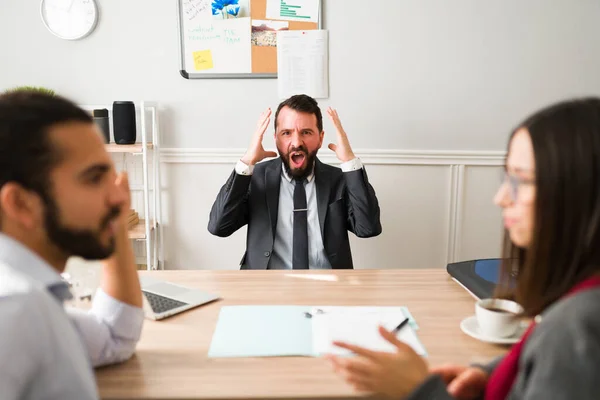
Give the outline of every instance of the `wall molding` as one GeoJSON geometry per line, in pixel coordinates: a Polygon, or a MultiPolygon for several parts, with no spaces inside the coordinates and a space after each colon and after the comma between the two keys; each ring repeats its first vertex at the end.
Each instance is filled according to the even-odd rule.
{"type": "MultiPolygon", "coordinates": [[[[436,150],[362,149],[355,149],[355,152],[365,164],[369,165],[465,165],[500,166],[504,165],[505,151],[440,151],[436,150]]],[[[235,164],[247,149],[196,148],[164,148],[160,150],[162,162],[173,164],[235,164]]],[[[319,158],[324,162],[331,164],[339,163],[334,154],[325,149],[320,152],[319,158]]]]}
{"type": "Polygon", "coordinates": [[[464,181],[465,177],[465,165],[450,165],[449,178],[450,185],[448,218],[449,224],[449,229],[447,239],[447,262],[450,263],[457,261],[458,255],[460,251],[463,214],[464,191],[465,189],[464,181]]]}

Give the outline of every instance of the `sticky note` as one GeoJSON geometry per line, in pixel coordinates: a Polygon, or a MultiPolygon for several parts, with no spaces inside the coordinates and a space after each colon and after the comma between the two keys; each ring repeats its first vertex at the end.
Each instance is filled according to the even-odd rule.
{"type": "Polygon", "coordinates": [[[194,61],[195,70],[207,70],[213,68],[213,62],[211,50],[202,50],[200,51],[196,51],[192,53],[194,61]]]}

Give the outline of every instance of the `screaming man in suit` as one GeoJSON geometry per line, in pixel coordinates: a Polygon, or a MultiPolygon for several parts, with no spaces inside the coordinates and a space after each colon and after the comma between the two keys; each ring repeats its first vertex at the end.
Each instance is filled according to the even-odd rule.
{"type": "Polygon", "coordinates": [[[294,95],[279,105],[274,117],[275,137],[279,158],[260,163],[265,158],[276,157],[277,153],[264,150],[262,143],[264,134],[270,122],[271,110],[267,109],[260,117],[251,145],[221,189],[211,209],[208,229],[214,236],[227,237],[248,223],[246,251],[241,262],[241,269],[353,269],[353,264],[348,235],[348,230],[363,238],[378,236],[382,231],[378,201],[361,161],[354,155],[336,110],[328,108],[327,112],[337,131],[337,143],[328,146],[341,162],[341,169],[322,163],[316,156],[323,143],[324,134],[321,110],[314,99],[305,95],[294,95]]]}

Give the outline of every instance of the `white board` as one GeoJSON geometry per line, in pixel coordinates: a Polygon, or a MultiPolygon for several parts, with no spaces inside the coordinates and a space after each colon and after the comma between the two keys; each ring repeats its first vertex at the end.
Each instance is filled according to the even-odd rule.
{"type": "Polygon", "coordinates": [[[248,0],[240,0],[238,5],[235,9],[215,10],[210,0],[179,0],[179,12],[181,59],[181,74],[187,78],[193,75],[202,75],[219,76],[225,74],[247,74],[251,72],[251,23],[249,12],[248,0]]]}

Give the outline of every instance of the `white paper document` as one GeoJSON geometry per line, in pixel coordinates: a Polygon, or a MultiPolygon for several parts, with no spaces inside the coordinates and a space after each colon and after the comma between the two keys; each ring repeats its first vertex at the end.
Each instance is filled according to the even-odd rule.
{"type": "Polygon", "coordinates": [[[194,21],[200,19],[208,19],[212,17],[211,8],[211,0],[182,0],[182,12],[185,16],[188,21],[194,21]]]}
{"type": "Polygon", "coordinates": [[[328,72],[328,30],[311,30],[309,31],[278,31],[277,36],[278,95],[282,99],[298,94],[306,94],[315,98],[327,98],[329,94],[328,72]]]}
{"type": "MultiPolygon", "coordinates": [[[[325,354],[350,355],[350,351],[332,345],[333,341],[342,341],[376,351],[395,352],[395,346],[386,341],[379,333],[378,327],[382,326],[389,330],[396,328],[407,316],[391,308],[352,307],[331,307],[322,309],[322,313],[316,310],[312,313],[313,350],[318,357],[325,354]]],[[[414,323],[410,323],[403,326],[397,334],[398,339],[409,345],[419,354],[423,356],[427,354],[416,333],[414,323]]]]}
{"type": "Polygon", "coordinates": [[[293,21],[318,22],[319,20],[320,0],[267,0],[266,15],[266,19],[286,20],[293,21]]]}

